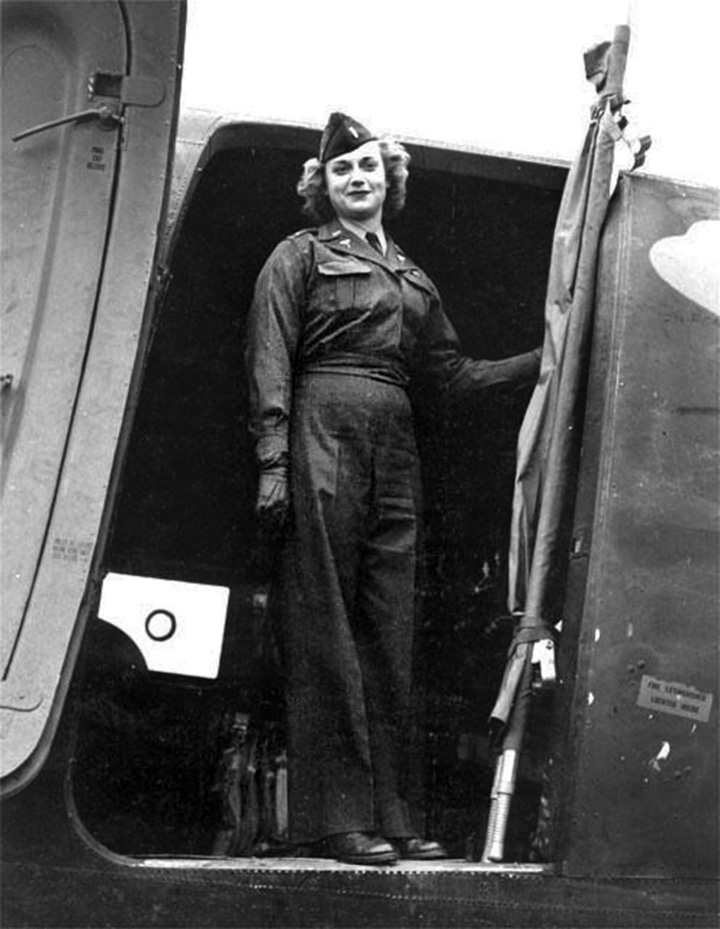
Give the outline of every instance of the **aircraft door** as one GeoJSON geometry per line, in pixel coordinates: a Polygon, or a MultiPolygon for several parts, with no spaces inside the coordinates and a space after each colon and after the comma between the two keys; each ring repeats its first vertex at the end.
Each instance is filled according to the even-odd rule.
{"type": "MultiPolygon", "coordinates": [[[[8,4],[3,11],[3,171],[4,265],[3,356],[4,524],[8,532],[21,523],[24,531],[3,546],[4,623],[2,645],[3,670],[6,674],[35,575],[27,566],[37,563],[43,545],[92,320],[110,210],[119,124],[108,117],[60,125],[18,140],[12,137],[69,113],[88,111],[86,68],[104,61],[113,72],[126,70],[125,34],[117,6],[104,5],[77,12],[74,4],[62,18],[37,17],[34,4],[8,4]],[[106,44],[113,53],[112,61],[102,55],[106,44]]],[[[87,558],[91,552],[66,539],[80,558],[87,558]]],[[[54,541],[59,555],[63,541],[54,541]]]]}
{"type": "Polygon", "coordinates": [[[2,3],[2,193],[3,331],[2,376],[3,442],[3,580],[1,724],[3,775],[17,769],[33,752],[51,714],[88,575],[137,344],[138,331],[152,260],[173,131],[175,60],[182,21],[183,3],[142,4],[59,2],[8,2],[2,3]],[[103,289],[117,272],[112,260],[124,246],[139,287],[129,287],[123,297],[134,304],[133,312],[116,313],[114,331],[108,328],[103,289]],[[132,217],[123,198],[125,178],[131,181],[135,162],[143,172],[157,167],[145,208],[132,217]],[[132,218],[134,233],[123,234],[124,223],[132,218]],[[151,147],[160,152],[157,166],[150,159],[151,147]],[[157,40],[162,25],[168,36],[157,40]]]}

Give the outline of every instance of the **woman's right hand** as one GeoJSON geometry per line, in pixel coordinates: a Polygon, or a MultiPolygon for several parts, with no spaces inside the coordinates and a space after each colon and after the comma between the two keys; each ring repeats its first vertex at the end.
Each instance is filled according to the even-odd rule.
{"type": "Polygon", "coordinates": [[[280,465],[260,471],[256,508],[256,512],[263,529],[269,533],[280,533],[286,524],[289,510],[289,499],[287,467],[280,465]]]}

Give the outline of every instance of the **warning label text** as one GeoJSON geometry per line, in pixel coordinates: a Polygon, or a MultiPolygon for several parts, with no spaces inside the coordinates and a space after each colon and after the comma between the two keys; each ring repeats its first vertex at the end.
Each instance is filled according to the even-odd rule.
{"type": "Polygon", "coordinates": [[[643,675],[638,696],[637,705],[650,710],[654,710],[680,716],[700,722],[705,722],[709,720],[714,695],[701,692],[694,687],[674,682],[665,682],[648,675],[643,675]]]}

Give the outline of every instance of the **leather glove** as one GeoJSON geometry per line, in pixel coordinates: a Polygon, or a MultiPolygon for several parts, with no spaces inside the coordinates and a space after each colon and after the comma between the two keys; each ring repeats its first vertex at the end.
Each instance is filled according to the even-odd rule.
{"type": "Polygon", "coordinates": [[[282,464],[260,471],[256,508],[256,512],[263,527],[270,532],[280,532],[286,524],[289,511],[289,497],[287,467],[282,464]]]}

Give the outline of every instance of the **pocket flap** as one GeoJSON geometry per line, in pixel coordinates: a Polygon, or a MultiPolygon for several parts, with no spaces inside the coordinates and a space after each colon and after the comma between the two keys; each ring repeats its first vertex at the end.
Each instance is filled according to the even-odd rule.
{"type": "Polygon", "coordinates": [[[372,270],[369,266],[358,260],[350,258],[339,258],[318,262],[317,267],[318,272],[325,276],[335,276],[365,274],[370,274],[372,270]]]}

